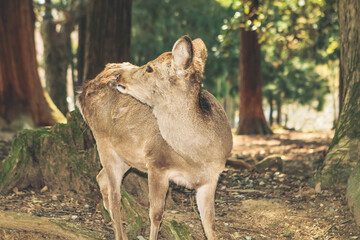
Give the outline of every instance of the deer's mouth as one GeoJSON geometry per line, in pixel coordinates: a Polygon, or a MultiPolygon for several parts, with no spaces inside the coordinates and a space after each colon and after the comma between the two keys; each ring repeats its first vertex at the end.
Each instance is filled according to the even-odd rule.
{"type": "Polygon", "coordinates": [[[127,94],[127,89],[124,85],[118,84],[117,83],[116,89],[120,92],[125,94],[126,92],[127,94]]]}

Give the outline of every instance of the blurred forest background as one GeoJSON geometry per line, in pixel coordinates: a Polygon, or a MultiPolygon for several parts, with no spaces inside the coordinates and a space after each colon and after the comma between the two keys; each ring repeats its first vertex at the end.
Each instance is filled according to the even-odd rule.
{"type": "MultiPolygon", "coordinates": [[[[339,112],[339,33],[336,0],[316,0],[260,1],[211,0],[181,1],[171,0],[155,1],[149,0],[123,1],[119,4],[111,3],[94,3],[84,0],[35,0],[33,4],[35,15],[35,40],[40,77],[42,84],[59,110],[64,114],[74,109],[74,89],[85,81],[90,80],[103,69],[106,63],[128,61],[138,65],[142,65],[166,51],[170,51],[173,43],[178,37],[186,34],[193,38],[201,38],[206,43],[209,55],[203,82],[205,88],[215,95],[224,106],[233,127],[238,127],[239,132],[254,134],[271,132],[264,126],[250,126],[238,119],[255,118],[261,122],[266,120],[269,124],[299,130],[332,129],[336,124],[339,112]],[[253,85],[242,85],[239,76],[239,59],[243,59],[244,78],[253,85]],[[258,41],[261,47],[246,45],[258,41]],[[88,14],[86,8],[93,8],[93,15],[88,14]],[[254,111],[260,112],[256,117],[252,117],[254,111]],[[243,124],[246,130],[240,128],[239,123],[243,124]],[[239,94],[245,98],[240,102],[239,94]],[[255,36],[245,37],[253,32],[255,36]],[[242,47],[250,52],[241,51],[242,47]],[[96,16],[107,16],[101,19],[96,16]],[[243,109],[239,114],[239,107],[243,109]]],[[[16,127],[37,124],[36,120],[31,121],[25,116],[20,119],[27,123],[14,121],[6,118],[1,121],[16,127]]],[[[29,16],[28,21],[34,20],[29,16]]]]}

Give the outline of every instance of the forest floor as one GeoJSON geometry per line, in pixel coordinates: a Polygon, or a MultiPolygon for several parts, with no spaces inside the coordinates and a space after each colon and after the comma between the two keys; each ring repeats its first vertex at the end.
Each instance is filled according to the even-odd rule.
{"type": "MultiPolygon", "coordinates": [[[[216,194],[216,227],[218,239],[228,240],[235,239],[257,240],[262,239],[340,239],[346,240],[353,239],[360,239],[360,229],[356,225],[347,206],[344,188],[322,189],[318,184],[315,188],[310,185],[311,177],[322,160],[333,135],[331,131],[323,132],[305,133],[281,130],[272,136],[234,136],[233,159],[244,162],[251,166],[271,155],[280,155],[282,160],[279,165],[270,167],[264,171],[246,170],[231,166],[227,167],[221,175],[216,194]]],[[[113,231],[110,223],[105,221],[103,216],[100,198],[90,199],[80,198],[72,193],[52,193],[45,189],[39,192],[30,190],[20,191],[16,189],[11,193],[5,196],[0,196],[0,226],[8,226],[0,230],[0,239],[66,239],[60,234],[53,234],[43,231],[33,231],[24,227],[11,226],[11,221],[16,217],[4,214],[12,212],[41,217],[52,220],[61,220],[96,232],[104,239],[113,239],[113,231]]],[[[200,220],[195,203],[195,192],[184,188],[173,185],[171,194],[176,206],[166,210],[164,217],[169,220],[175,220],[188,226],[193,239],[204,239],[200,220]]],[[[0,157],[4,157],[9,149],[10,143],[6,141],[0,141],[0,157]]],[[[144,239],[147,235],[137,239],[144,239]]]]}

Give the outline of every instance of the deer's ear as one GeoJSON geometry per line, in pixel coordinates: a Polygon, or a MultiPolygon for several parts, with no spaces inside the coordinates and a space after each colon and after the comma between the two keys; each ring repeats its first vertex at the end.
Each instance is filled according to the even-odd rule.
{"type": "Polygon", "coordinates": [[[179,38],[174,45],[172,50],[173,60],[175,66],[180,69],[187,69],[191,64],[193,60],[193,56],[194,54],[192,41],[189,36],[184,36],[180,38],[179,38]]]}
{"type": "Polygon", "coordinates": [[[202,73],[204,71],[205,65],[206,60],[208,55],[206,46],[204,42],[199,38],[192,41],[193,45],[194,53],[194,63],[196,70],[197,70],[202,73]]]}

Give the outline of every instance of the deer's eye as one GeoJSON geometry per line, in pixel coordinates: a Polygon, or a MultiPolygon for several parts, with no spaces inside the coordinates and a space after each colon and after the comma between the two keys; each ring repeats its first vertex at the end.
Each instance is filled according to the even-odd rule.
{"type": "Polygon", "coordinates": [[[153,72],[153,68],[152,67],[148,65],[146,69],[146,72],[151,73],[153,72]]]}

